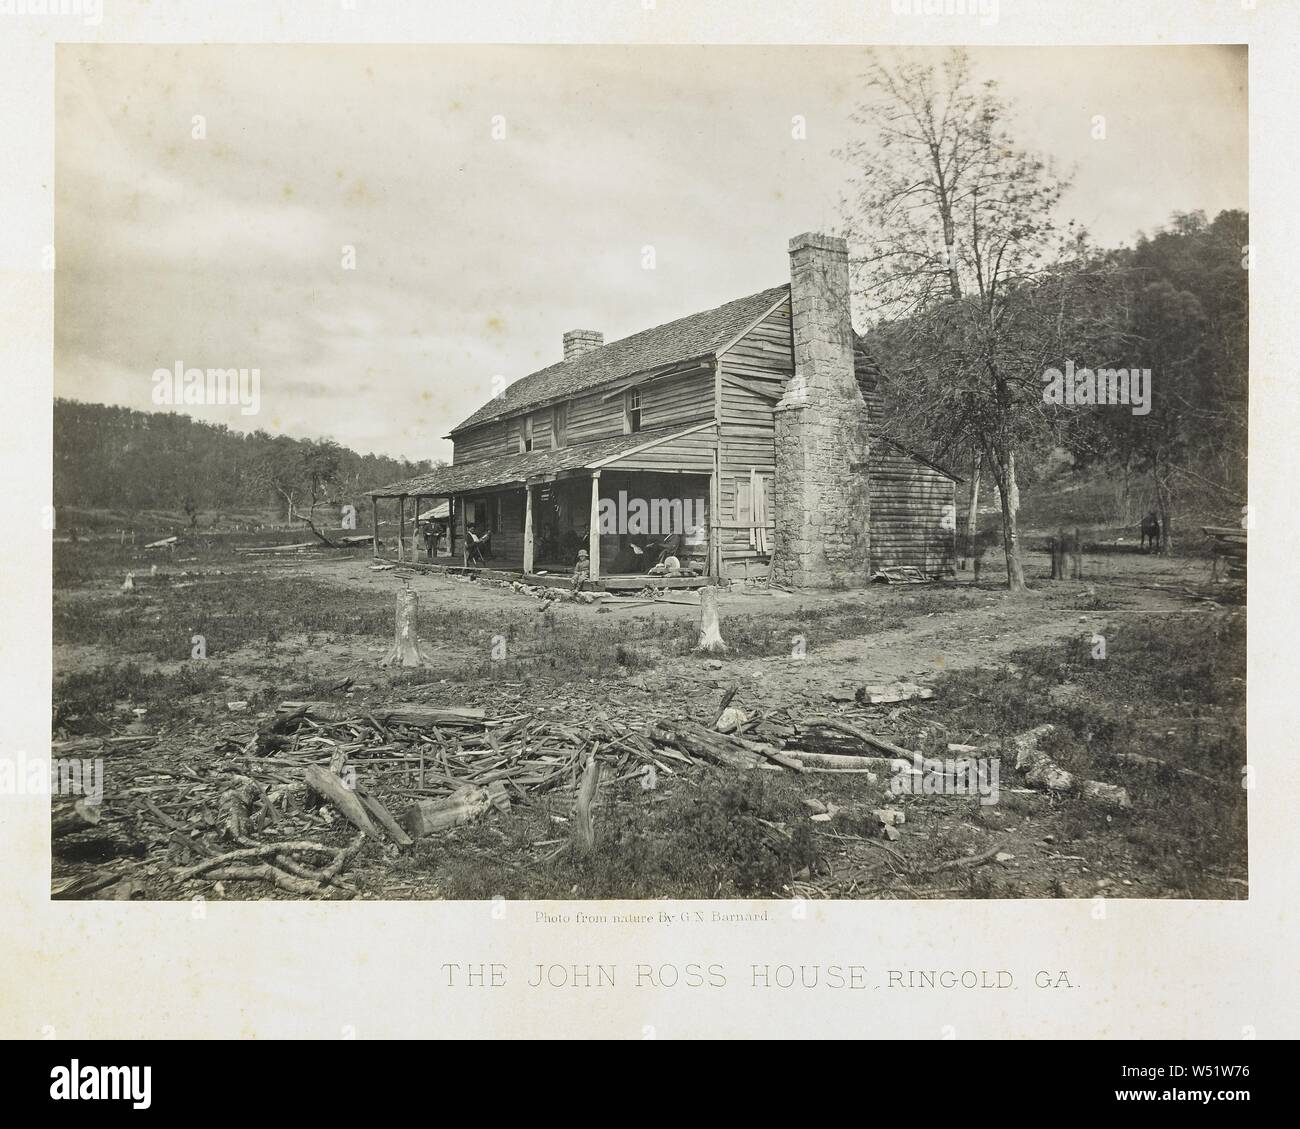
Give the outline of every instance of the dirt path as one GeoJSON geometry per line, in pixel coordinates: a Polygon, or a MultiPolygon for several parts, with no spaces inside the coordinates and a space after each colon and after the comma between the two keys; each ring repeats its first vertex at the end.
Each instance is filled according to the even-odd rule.
{"type": "Polygon", "coordinates": [[[1187,610],[1186,602],[1158,593],[1145,593],[1140,608],[1086,612],[1061,607],[1062,599],[1030,593],[1020,597],[990,597],[986,606],[922,617],[910,625],[861,638],[844,639],[807,653],[802,659],[779,657],[727,662],[726,678],[749,680],[755,692],[774,706],[849,694],[862,684],[910,681],[924,684],[942,672],[971,667],[998,667],[1008,662],[1013,652],[1078,635],[1087,637],[1134,611],[1179,612],[1187,610]]]}

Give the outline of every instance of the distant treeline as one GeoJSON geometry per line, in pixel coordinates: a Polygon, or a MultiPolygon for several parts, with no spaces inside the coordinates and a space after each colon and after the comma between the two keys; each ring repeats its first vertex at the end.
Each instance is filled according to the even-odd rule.
{"type": "Polygon", "coordinates": [[[147,412],[57,398],[54,405],[54,501],[60,507],[185,511],[193,515],[269,508],[286,518],[291,504],[305,511],[313,499],[350,502],[361,508],[366,490],[428,471],[437,463],[360,454],[330,441],[301,440],[262,432],[244,433],[175,413],[147,412]]]}

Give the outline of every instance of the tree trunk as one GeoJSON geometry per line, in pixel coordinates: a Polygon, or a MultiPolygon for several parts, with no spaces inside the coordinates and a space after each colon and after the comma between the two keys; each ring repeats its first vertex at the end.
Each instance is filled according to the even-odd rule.
{"type": "Polygon", "coordinates": [[[707,586],[700,589],[700,631],[696,650],[714,653],[726,651],[726,645],[721,636],[717,603],[717,587],[707,586]]]}
{"type": "Polygon", "coordinates": [[[1160,523],[1160,536],[1159,553],[1168,553],[1172,547],[1171,514],[1171,494],[1168,479],[1162,467],[1158,463],[1153,473],[1156,490],[1155,506],[1160,523]]]}
{"type": "Polygon", "coordinates": [[[1003,453],[998,451],[991,460],[998,488],[1002,512],[1003,540],[1006,563],[1008,589],[1014,593],[1026,590],[1018,538],[1017,507],[1012,504],[1017,494],[1014,478],[1014,452],[1007,451],[1004,458],[996,457],[1003,453]]]}
{"type": "Polygon", "coordinates": [[[408,587],[397,592],[395,636],[393,645],[379,665],[385,666],[398,665],[406,667],[422,665],[425,660],[418,643],[417,628],[418,599],[415,592],[408,587]]]}
{"type": "Polygon", "coordinates": [[[969,569],[976,550],[977,513],[982,465],[982,456],[977,452],[974,458],[970,484],[965,558],[962,564],[963,569],[969,569]]]}

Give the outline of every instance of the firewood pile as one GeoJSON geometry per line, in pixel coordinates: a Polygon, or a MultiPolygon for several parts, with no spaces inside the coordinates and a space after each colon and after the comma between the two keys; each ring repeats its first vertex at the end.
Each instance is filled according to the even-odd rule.
{"type": "Polygon", "coordinates": [[[498,701],[495,717],[476,707],[440,707],[419,703],[366,707],[356,702],[286,702],[254,729],[235,729],[205,748],[169,753],[151,737],[56,743],[55,754],[104,757],[107,781],[101,806],[57,800],[52,827],[56,860],[100,862],[102,869],[55,881],[55,897],[131,897],[165,888],[168,896],[199,896],[217,883],[263,882],[292,895],[326,898],[352,897],[359,891],[349,880],[349,865],[369,845],[368,860],[395,855],[421,839],[559,792],[572,798],[575,823],[592,845],[591,807],[597,788],[639,779],[644,787],[702,765],[723,772],[859,773],[865,784],[914,770],[915,753],[868,731],[870,705],[852,714],[798,717],[785,710],[747,710],[733,704],[732,689],[711,716],[692,721],[679,711],[641,711],[559,701],[541,705],[526,699],[498,701]]]}
{"type": "Polygon", "coordinates": [[[669,775],[696,762],[675,748],[655,748],[642,727],[598,715],[560,720],[535,712],[488,718],[482,709],[405,704],[362,711],[353,704],[287,702],[257,731],[227,737],[191,755],[163,758],[152,740],[135,741],[128,752],[105,741],[75,742],[78,756],[106,756],[109,783],[102,806],[55,805],[55,856],[70,860],[113,860],[104,870],[55,883],[55,897],[135,897],[152,878],[196,885],[256,879],[298,896],[341,897],[356,893],[346,880],[346,866],[368,840],[390,850],[409,847],[417,838],[465,823],[552,790],[576,791],[589,761],[598,757],[611,783],[639,776],[649,768],[669,775]]]}

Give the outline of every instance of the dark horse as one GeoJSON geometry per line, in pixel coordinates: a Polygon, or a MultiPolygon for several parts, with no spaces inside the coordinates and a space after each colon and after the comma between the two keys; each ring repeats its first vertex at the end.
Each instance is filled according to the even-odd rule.
{"type": "Polygon", "coordinates": [[[1156,512],[1152,511],[1148,513],[1141,523],[1141,534],[1140,549],[1144,551],[1154,550],[1158,551],[1160,547],[1162,529],[1160,520],[1156,512]]]}

